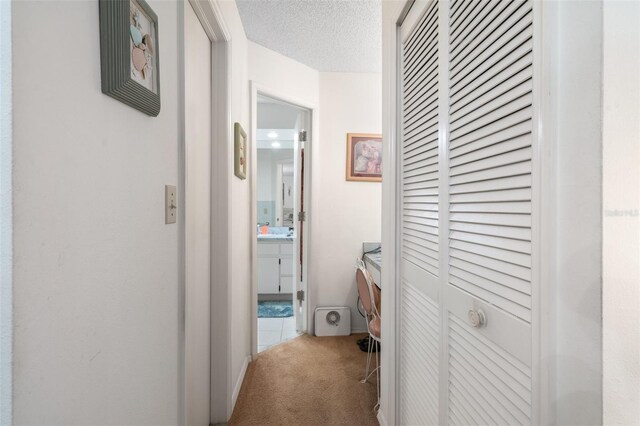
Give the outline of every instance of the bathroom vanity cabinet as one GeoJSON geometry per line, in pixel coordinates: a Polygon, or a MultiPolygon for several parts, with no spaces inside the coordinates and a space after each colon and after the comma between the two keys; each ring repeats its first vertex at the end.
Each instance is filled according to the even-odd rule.
{"type": "Polygon", "coordinates": [[[258,277],[258,294],[290,294],[294,292],[294,275],[293,252],[293,241],[259,241],[257,245],[258,263],[257,273],[258,277]]]}

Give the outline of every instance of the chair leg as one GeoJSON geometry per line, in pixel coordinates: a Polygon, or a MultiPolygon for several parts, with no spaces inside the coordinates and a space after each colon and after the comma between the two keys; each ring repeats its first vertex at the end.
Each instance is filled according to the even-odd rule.
{"type": "Polygon", "coordinates": [[[375,342],[376,346],[376,377],[377,399],[377,403],[374,407],[374,411],[378,410],[380,406],[380,370],[379,355],[380,349],[379,342],[377,341],[375,342]]]}
{"type": "Polygon", "coordinates": [[[372,340],[369,335],[368,338],[368,342],[367,361],[365,371],[364,379],[360,381],[365,384],[369,376],[369,370],[371,357],[372,351],[372,340]]]}

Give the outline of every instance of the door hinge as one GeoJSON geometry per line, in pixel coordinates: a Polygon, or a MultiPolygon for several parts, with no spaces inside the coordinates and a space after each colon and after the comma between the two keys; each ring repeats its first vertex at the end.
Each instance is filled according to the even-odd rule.
{"type": "Polygon", "coordinates": [[[306,300],[305,299],[305,294],[304,290],[298,290],[297,293],[297,300],[302,301],[306,300]]]}
{"type": "Polygon", "coordinates": [[[307,140],[307,134],[306,130],[301,130],[299,133],[299,142],[306,142],[307,140]]]}
{"type": "Polygon", "coordinates": [[[298,213],[298,221],[302,222],[306,221],[306,213],[305,211],[301,211],[299,212],[298,213]]]}

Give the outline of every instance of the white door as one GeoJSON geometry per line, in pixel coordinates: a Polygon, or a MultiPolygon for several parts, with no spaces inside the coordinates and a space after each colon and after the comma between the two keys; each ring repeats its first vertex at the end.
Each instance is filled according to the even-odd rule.
{"type": "Polygon", "coordinates": [[[531,1],[491,1],[458,0],[453,2],[416,2],[401,27],[401,99],[402,103],[401,202],[401,286],[400,393],[402,424],[530,424],[532,420],[533,351],[532,310],[533,280],[532,276],[533,172],[533,10],[531,1]]]}
{"type": "Polygon", "coordinates": [[[400,337],[400,388],[399,386],[401,424],[439,424],[440,311],[441,307],[440,280],[441,234],[445,234],[441,229],[439,199],[440,186],[439,165],[440,146],[439,133],[439,53],[438,2],[431,2],[425,9],[425,2],[416,2],[402,27],[401,61],[402,71],[401,102],[400,107],[402,112],[399,175],[401,186],[399,203],[400,209],[400,337]]]}
{"type": "Polygon", "coordinates": [[[211,43],[190,5],[186,3],[185,8],[186,37],[185,68],[186,103],[185,108],[186,117],[185,130],[185,210],[186,214],[185,221],[186,317],[186,419],[188,425],[210,425],[210,258],[211,236],[210,230],[211,182],[211,149],[212,133],[211,116],[212,112],[211,85],[212,78],[211,55],[211,43]]]}
{"type": "Polygon", "coordinates": [[[311,114],[309,110],[301,109],[299,113],[296,127],[297,131],[294,158],[294,198],[293,202],[295,235],[294,246],[294,261],[295,265],[294,288],[294,314],[296,322],[296,331],[301,332],[307,331],[307,282],[306,278],[307,252],[306,248],[309,247],[307,240],[309,236],[308,225],[309,208],[310,204],[309,189],[310,170],[308,156],[311,140],[311,114]]]}

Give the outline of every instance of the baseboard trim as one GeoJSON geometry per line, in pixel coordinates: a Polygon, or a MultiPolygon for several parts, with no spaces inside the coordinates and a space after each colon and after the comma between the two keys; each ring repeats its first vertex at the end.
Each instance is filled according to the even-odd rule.
{"type": "Polygon", "coordinates": [[[380,425],[381,426],[388,426],[388,424],[384,415],[384,414],[380,408],[377,413],[377,418],[380,425]]]}
{"type": "Polygon", "coordinates": [[[241,389],[248,366],[251,361],[251,357],[250,355],[245,358],[242,366],[241,371],[234,387],[232,398],[232,402],[231,413],[235,407],[239,393],[241,389]]]}
{"type": "Polygon", "coordinates": [[[351,334],[357,334],[364,333],[368,333],[368,331],[365,327],[365,329],[353,329],[351,330],[351,334]]]}

